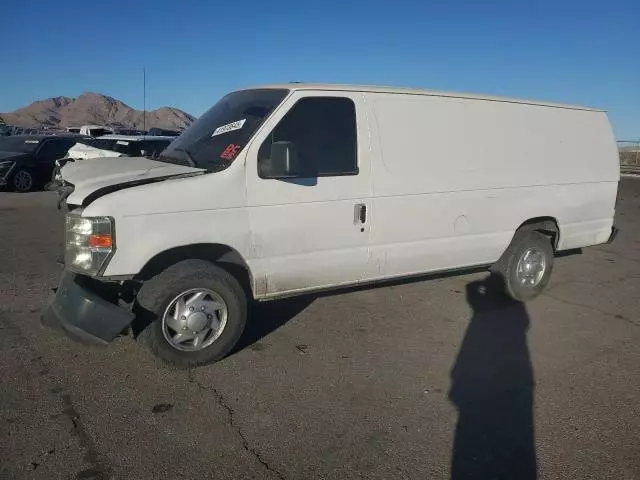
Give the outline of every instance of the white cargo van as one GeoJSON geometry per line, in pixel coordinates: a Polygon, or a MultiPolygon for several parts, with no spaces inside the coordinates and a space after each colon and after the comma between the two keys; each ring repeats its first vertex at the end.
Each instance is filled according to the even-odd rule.
{"type": "Polygon", "coordinates": [[[615,234],[613,222],[619,177],[617,149],[606,114],[595,109],[531,101],[392,88],[289,84],[236,91],[222,98],[154,160],[139,158],[87,160],[61,176],[66,183],[61,192],[70,211],[66,215],[65,270],[56,296],[42,318],[46,325],[61,324],[67,331],[105,344],[131,326],[163,360],[182,366],[216,361],[230,351],[244,330],[248,302],[369,282],[487,265],[501,277],[507,293],[519,302],[533,298],[547,285],[556,252],[609,242],[615,234]]]}

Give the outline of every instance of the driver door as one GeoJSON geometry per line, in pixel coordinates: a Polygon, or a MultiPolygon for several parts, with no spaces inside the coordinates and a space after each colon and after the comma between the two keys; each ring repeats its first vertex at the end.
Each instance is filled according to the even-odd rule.
{"type": "Polygon", "coordinates": [[[247,154],[247,195],[254,256],[250,264],[259,296],[270,296],[356,283],[370,276],[369,258],[370,210],[371,183],[370,178],[369,144],[363,95],[355,92],[294,91],[262,127],[252,142],[247,154]],[[259,162],[268,162],[273,142],[285,142],[295,147],[300,167],[298,174],[262,178],[259,172],[259,162]]]}

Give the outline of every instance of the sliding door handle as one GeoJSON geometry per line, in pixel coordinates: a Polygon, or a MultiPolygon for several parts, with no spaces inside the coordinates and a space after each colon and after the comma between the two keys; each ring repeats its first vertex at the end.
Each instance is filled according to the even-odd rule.
{"type": "Polygon", "coordinates": [[[366,223],[367,217],[367,209],[365,204],[357,204],[355,207],[355,223],[358,223],[362,225],[366,223]]]}

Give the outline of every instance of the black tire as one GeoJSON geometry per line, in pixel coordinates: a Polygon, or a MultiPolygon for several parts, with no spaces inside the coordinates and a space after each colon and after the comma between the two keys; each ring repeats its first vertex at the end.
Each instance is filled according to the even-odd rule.
{"type": "Polygon", "coordinates": [[[9,185],[12,191],[21,193],[25,193],[33,191],[36,187],[36,179],[32,172],[27,169],[19,168],[12,173],[9,180],[9,185]]]}
{"type": "Polygon", "coordinates": [[[526,230],[516,232],[510,244],[502,256],[492,269],[493,273],[498,275],[504,288],[504,292],[515,301],[524,302],[537,297],[546,287],[550,279],[553,267],[554,255],[551,239],[538,231],[526,230]],[[534,285],[525,285],[518,278],[518,263],[525,254],[532,249],[543,256],[545,264],[542,276],[534,285]]]}
{"type": "Polygon", "coordinates": [[[145,327],[137,337],[151,349],[155,355],[167,363],[182,368],[212,363],[221,359],[229,353],[239,340],[245,328],[247,313],[247,300],[245,292],[235,277],[225,270],[209,262],[201,260],[185,260],[170,267],[143,284],[137,296],[135,309],[138,316],[147,317],[145,327]],[[220,295],[226,304],[227,310],[227,322],[221,334],[210,346],[198,351],[182,351],[172,346],[163,334],[162,317],[172,300],[182,293],[195,288],[205,288],[213,291],[220,295]]]}

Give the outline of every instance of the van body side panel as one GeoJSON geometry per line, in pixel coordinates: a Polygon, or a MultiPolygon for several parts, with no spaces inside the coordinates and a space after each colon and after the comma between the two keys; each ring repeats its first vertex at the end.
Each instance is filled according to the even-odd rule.
{"type": "Polygon", "coordinates": [[[369,147],[369,135],[362,94],[355,92],[340,92],[304,91],[293,93],[261,128],[252,141],[247,154],[247,185],[250,222],[255,253],[248,261],[259,287],[255,294],[258,298],[355,283],[367,277],[369,265],[369,221],[361,226],[354,217],[358,205],[368,203],[371,193],[369,147]],[[357,124],[358,158],[359,171],[357,175],[327,176],[291,180],[259,178],[257,169],[258,149],[289,110],[303,97],[347,97],[355,103],[357,124]]]}
{"type": "Polygon", "coordinates": [[[373,136],[373,205],[374,223],[370,239],[373,261],[385,266],[380,277],[401,275],[492,263],[502,255],[520,224],[534,217],[552,217],[557,219],[561,232],[559,249],[591,245],[606,241],[611,231],[619,173],[615,143],[605,114],[601,112],[469,99],[370,93],[366,95],[371,109],[373,136]]]}
{"type": "Polygon", "coordinates": [[[370,92],[306,90],[293,92],[263,125],[228,170],[127,188],[96,199],[83,210],[85,216],[109,215],[115,219],[115,252],[103,276],[136,275],[153,256],[175,247],[204,243],[224,244],[236,250],[248,263],[254,280],[254,295],[258,298],[321,289],[365,281],[492,263],[504,252],[519,225],[534,217],[554,217],[560,226],[559,250],[589,246],[605,242],[611,233],[619,176],[617,150],[607,117],[603,112],[478,99],[370,92]],[[295,102],[309,96],[346,97],[353,101],[356,108],[359,174],[290,180],[259,178],[257,170],[258,149],[295,102]],[[358,224],[356,212],[360,205],[366,205],[366,224],[358,224]]]}
{"type": "Polygon", "coordinates": [[[245,177],[242,159],[238,158],[233,165],[224,171],[192,177],[168,180],[121,190],[97,199],[84,210],[84,216],[110,215],[114,217],[116,250],[103,275],[108,276],[133,275],[139,273],[145,264],[156,255],[172,248],[198,244],[222,244],[234,249],[246,259],[251,253],[251,239],[246,201],[245,177]]]}

